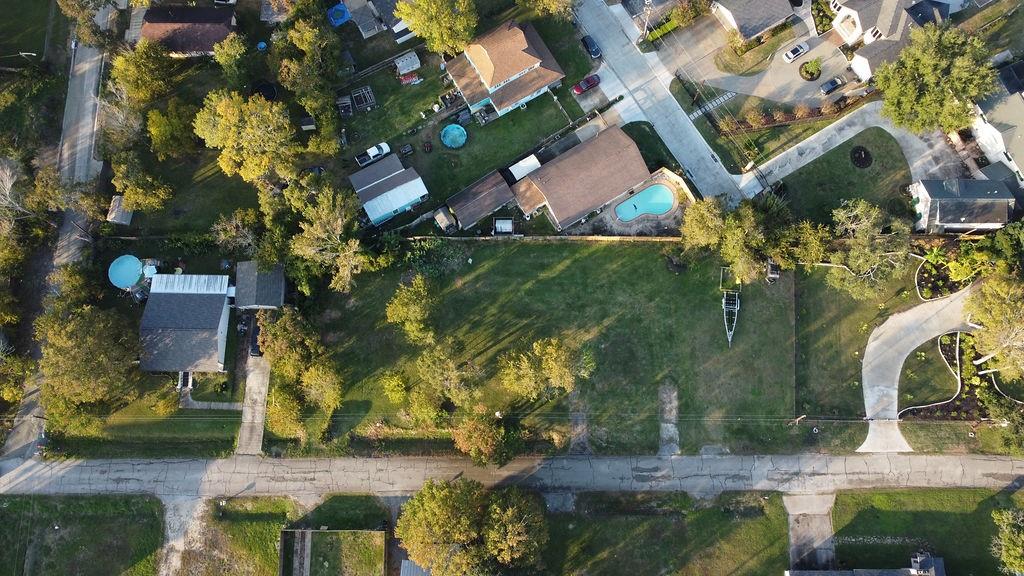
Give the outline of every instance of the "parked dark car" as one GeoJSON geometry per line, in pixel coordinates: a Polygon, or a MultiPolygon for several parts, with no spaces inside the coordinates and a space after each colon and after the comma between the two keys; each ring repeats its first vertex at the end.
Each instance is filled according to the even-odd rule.
{"type": "Polygon", "coordinates": [[[410,156],[414,154],[415,150],[412,144],[404,144],[400,149],[400,153],[404,156],[410,156]]]}
{"type": "Polygon", "coordinates": [[[574,94],[579,95],[599,85],[600,81],[599,75],[595,74],[586,77],[580,82],[573,86],[573,90],[574,94]]]}
{"type": "Polygon", "coordinates": [[[255,357],[259,357],[263,355],[259,342],[260,327],[256,317],[254,315],[251,319],[251,326],[249,330],[249,356],[255,357]]]}
{"type": "Polygon", "coordinates": [[[600,48],[594,39],[591,36],[587,35],[582,37],[581,41],[591,58],[596,59],[601,57],[602,55],[600,48]]]}
{"type": "Polygon", "coordinates": [[[842,77],[836,76],[821,85],[820,90],[821,94],[827,96],[834,92],[845,84],[846,82],[842,77]]]}

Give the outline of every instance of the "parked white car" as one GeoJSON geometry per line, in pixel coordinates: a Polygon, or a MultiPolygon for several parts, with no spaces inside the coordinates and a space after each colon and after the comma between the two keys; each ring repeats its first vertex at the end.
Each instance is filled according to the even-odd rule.
{"type": "Polygon", "coordinates": [[[795,60],[809,51],[809,47],[807,43],[799,43],[786,52],[783,56],[783,60],[787,63],[793,63],[795,60]]]}
{"type": "Polygon", "coordinates": [[[354,158],[360,167],[364,167],[382,158],[391,152],[390,146],[386,142],[382,142],[368,149],[354,158]]]}

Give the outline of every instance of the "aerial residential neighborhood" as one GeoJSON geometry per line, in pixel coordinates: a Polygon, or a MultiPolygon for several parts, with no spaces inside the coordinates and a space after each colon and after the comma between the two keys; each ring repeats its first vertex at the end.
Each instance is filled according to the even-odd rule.
{"type": "Polygon", "coordinates": [[[195,575],[396,576],[585,575],[962,576],[1024,573],[1024,9],[1018,0],[0,0],[0,499],[0,575],[195,575]]]}

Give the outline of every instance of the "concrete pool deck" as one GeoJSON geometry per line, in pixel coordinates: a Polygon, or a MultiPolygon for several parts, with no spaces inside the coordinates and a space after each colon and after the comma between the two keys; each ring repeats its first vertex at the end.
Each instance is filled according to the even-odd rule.
{"type": "Polygon", "coordinates": [[[670,210],[660,215],[643,214],[627,222],[618,219],[614,208],[630,198],[627,192],[607,205],[599,215],[590,218],[584,223],[576,225],[565,231],[571,235],[643,236],[677,236],[682,220],[682,213],[686,206],[697,200],[682,178],[669,170],[661,168],[634,189],[637,193],[657,184],[665,185],[675,193],[675,203],[670,210]]]}

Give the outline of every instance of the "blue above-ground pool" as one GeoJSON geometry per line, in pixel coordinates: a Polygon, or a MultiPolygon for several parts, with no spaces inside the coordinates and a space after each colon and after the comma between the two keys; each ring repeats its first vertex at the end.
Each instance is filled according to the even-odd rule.
{"type": "Polygon", "coordinates": [[[656,183],[629,197],[615,207],[615,213],[618,219],[623,222],[629,222],[643,215],[652,215],[656,216],[665,214],[672,210],[675,204],[675,196],[672,190],[664,184],[656,183]]]}
{"type": "Polygon", "coordinates": [[[127,290],[132,288],[143,278],[143,264],[138,258],[130,254],[126,254],[119,257],[112,262],[108,269],[108,278],[113,285],[118,288],[127,290]]]}
{"type": "Polygon", "coordinates": [[[443,129],[440,135],[440,139],[445,146],[451,149],[455,149],[460,148],[465,145],[468,135],[464,127],[458,124],[450,124],[443,129]]]}

